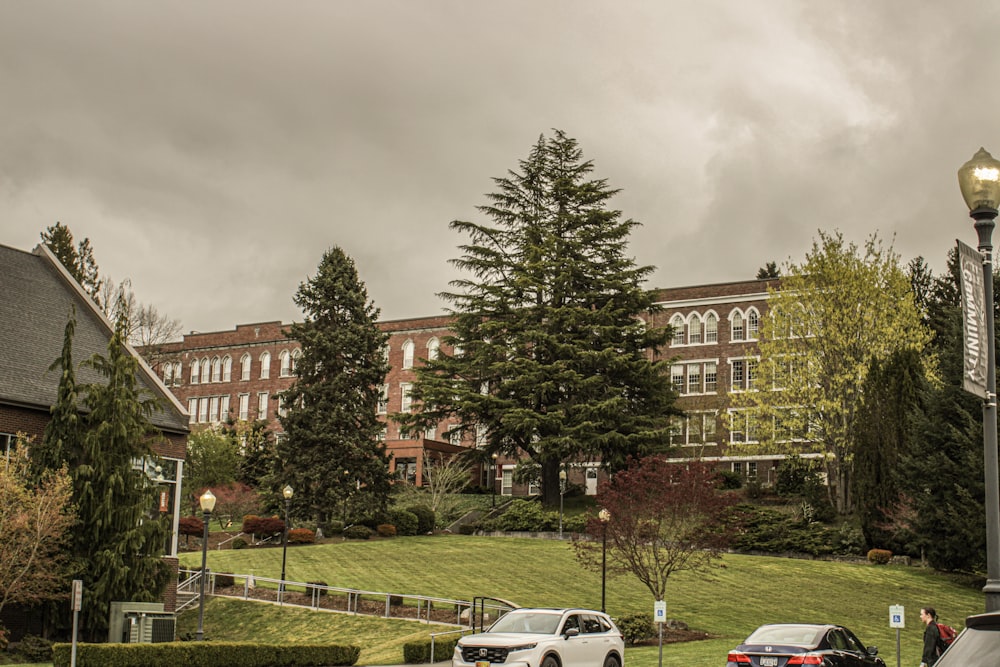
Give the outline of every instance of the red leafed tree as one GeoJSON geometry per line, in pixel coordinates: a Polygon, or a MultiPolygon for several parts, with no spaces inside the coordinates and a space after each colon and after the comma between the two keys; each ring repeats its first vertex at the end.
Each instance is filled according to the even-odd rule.
{"type": "Polygon", "coordinates": [[[626,469],[617,473],[598,490],[597,502],[607,513],[607,522],[595,517],[588,522],[588,533],[596,540],[574,542],[577,558],[590,569],[600,569],[605,538],[607,561],[613,571],[624,571],[633,574],[648,588],[657,601],[664,599],[668,579],[672,573],[685,570],[699,572],[709,569],[721,556],[731,534],[723,519],[723,511],[734,501],[720,489],[717,474],[711,466],[701,462],[669,463],[658,457],[648,457],[639,461],[632,459],[626,469]]]}

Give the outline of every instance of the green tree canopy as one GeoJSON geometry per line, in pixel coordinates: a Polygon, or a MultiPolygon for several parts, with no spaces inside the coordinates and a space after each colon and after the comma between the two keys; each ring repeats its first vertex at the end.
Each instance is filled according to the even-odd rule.
{"type": "Polygon", "coordinates": [[[58,221],[56,225],[48,227],[41,235],[42,242],[50,249],[68,271],[98,305],[102,305],[102,289],[104,281],[99,277],[99,270],[93,255],[93,250],[90,244],[89,238],[85,238],[75,245],[72,233],[67,226],[58,221]]]}
{"type": "Polygon", "coordinates": [[[300,342],[302,354],[294,368],[295,383],[278,397],[281,402],[280,421],[288,437],[277,443],[277,478],[274,491],[288,483],[294,488],[293,510],[325,522],[337,506],[351,494],[355,503],[363,499],[383,508],[389,492],[388,456],[380,436],[383,427],[377,416],[377,404],[388,368],[383,349],[389,337],[377,326],[378,311],[369,300],[353,261],[337,246],[324,253],[315,275],[300,285],[294,301],[304,312],[304,322],[292,324],[288,336],[300,342]]]}
{"type": "Polygon", "coordinates": [[[551,138],[541,136],[519,168],[494,181],[496,190],[478,210],[490,223],[453,221],[450,227],[470,237],[453,263],[470,276],[453,282],[454,291],[441,294],[451,305],[453,335],[445,339],[453,348],[418,368],[413,393],[419,412],[393,416],[412,431],[456,417],[463,431],[476,433],[479,448],[520,458],[526,455],[540,465],[543,500],[550,506],[558,502],[558,476],[561,465],[580,456],[598,457],[609,470],[621,469],[629,455],[641,455],[663,449],[668,441],[668,418],[676,412],[665,361],[650,361],[669,338],[667,329],[646,325],[641,318],[656,310],[652,295],[640,286],[653,268],[637,266],[627,251],[628,234],[639,224],[606,205],[617,192],[602,179],[592,179],[593,163],[585,160],[576,141],[557,130],[551,138]]]}
{"type": "Polygon", "coordinates": [[[876,235],[869,238],[862,248],[844,241],[841,233],[828,234],[821,231],[802,265],[792,265],[778,287],[769,289],[769,314],[762,319],[759,344],[760,362],[749,361],[750,390],[732,394],[731,431],[744,434],[745,443],[732,446],[735,451],[785,453],[817,450],[824,453],[832,498],[840,513],[853,509],[850,484],[867,376],[873,361],[882,361],[905,349],[920,353],[931,339],[922,322],[908,277],[891,247],[886,249],[876,235]]]}

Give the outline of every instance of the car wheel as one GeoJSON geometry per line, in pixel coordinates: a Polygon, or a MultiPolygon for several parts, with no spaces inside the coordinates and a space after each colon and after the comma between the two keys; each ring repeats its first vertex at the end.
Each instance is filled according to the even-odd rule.
{"type": "Polygon", "coordinates": [[[612,654],[610,654],[605,658],[603,667],[620,667],[620,663],[618,657],[612,654]]]}
{"type": "Polygon", "coordinates": [[[540,667],[560,667],[560,663],[556,657],[550,654],[543,659],[540,667]]]}

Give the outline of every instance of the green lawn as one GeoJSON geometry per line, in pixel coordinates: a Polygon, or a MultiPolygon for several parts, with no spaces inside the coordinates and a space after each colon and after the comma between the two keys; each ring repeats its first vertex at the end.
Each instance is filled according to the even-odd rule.
{"type": "MultiPolygon", "coordinates": [[[[896,663],[895,632],[888,627],[888,607],[893,604],[905,605],[907,627],[902,632],[901,663],[918,664],[921,630],[918,613],[921,605],[935,605],[943,621],[960,629],[966,616],[984,610],[981,591],[957,580],[919,568],[729,555],[708,579],[681,572],[671,579],[667,595],[668,614],[718,638],[664,647],[664,664],[719,667],[731,647],[764,622],[834,622],[850,626],[867,645],[876,644],[888,665],[896,663]]],[[[475,596],[492,596],[511,600],[523,606],[600,606],[600,573],[580,570],[568,542],[450,535],[289,547],[286,572],[289,580],[326,582],[333,586],[471,600],[475,596]]],[[[205,634],[218,639],[258,639],[268,641],[348,641],[364,647],[361,664],[400,663],[402,643],[433,630],[412,622],[357,618],[339,614],[283,609],[263,604],[213,600],[205,612],[205,634]]],[[[209,551],[208,564],[211,570],[279,577],[281,565],[281,548],[209,551]]],[[[608,579],[607,608],[613,616],[636,612],[652,614],[653,598],[632,576],[622,575],[608,579]]],[[[650,667],[658,661],[656,646],[629,649],[625,658],[631,667],[650,667]]],[[[181,567],[200,568],[200,552],[181,555],[181,567]]],[[[182,615],[180,633],[194,631],[197,612],[182,615]]]]}

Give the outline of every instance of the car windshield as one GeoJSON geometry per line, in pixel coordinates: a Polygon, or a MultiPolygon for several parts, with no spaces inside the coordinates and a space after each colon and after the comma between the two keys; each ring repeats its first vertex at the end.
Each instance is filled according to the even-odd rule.
{"type": "Polygon", "coordinates": [[[512,611],[500,618],[489,628],[489,632],[555,634],[562,615],[558,613],[538,612],[526,612],[512,611]]]}
{"type": "Polygon", "coordinates": [[[771,625],[760,627],[745,640],[743,644],[773,644],[809,647],[817,646],[824,631],[822,627],[799,625],[771,625]]]}
{"type": "Polygon", "coordinates": [[[940,659],[935,663],[935,667],[983,667],[996,665],[997,655],[1000,655],[1000,631],[987,629],[967,628],[940,659]]]}

